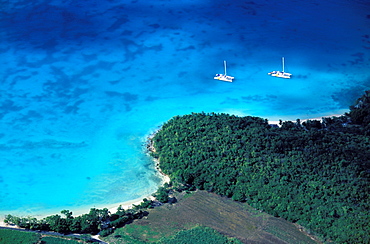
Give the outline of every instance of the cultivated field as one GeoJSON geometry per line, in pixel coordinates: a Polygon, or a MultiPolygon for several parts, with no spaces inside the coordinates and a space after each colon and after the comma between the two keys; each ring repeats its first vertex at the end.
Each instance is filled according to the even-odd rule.
{"type": "Polygon", "coordinates": [[[212,228],[227,236],[236,238],[245,243],[269,243],[273,244],[286,243],[319,243],[315,241],[293,224],[286,221],[258,211],[243,203],[239,203],[227,198],[203,191],[198,191],[187,195],[181,194],[175,196],[179,201],[171,205],[167,204],[149,211],[149,215],[143,219],[137,220],[131,224],[117,230],[110,236],[104,239],[110,243],[146,243],[154,242],[165,236],[170,236],[181,230],[188,229],[197,225],[207,226],[212,228]]]}

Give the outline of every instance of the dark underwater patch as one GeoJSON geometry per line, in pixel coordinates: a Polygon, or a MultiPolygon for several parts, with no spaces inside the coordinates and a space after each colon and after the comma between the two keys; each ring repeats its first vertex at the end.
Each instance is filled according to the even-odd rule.
{"type": "Polygon", "coordinates": [[[44,116],[38,112],[34,110],[29,110],[26,114],[22,116],[19,120],[25,122],[32,122],[32,120],[36,120],[44,118],[44,116]]]}
{"type": "Polygon", "coordinates": [[[145,101],[154,101],[160,99],[159,97],[147,96],[145,99],[145,101]]]}
{"type": "Polygon", "coordinates": [[[64,111],[64,113],[71,114],[77,114],[79,110],[79,105],[83,103],[85,101],[83,100],[79,100],[75,102],[74,101],[73,105],[69,105],[65,106],[64,111]]]}
{"type": "Polygon", "coordinates": [[[118,19],[106,30],[110,32],[115,31],[120,28],[121,28],[122,25],[128,22],[128,20],[126,17],[122,17],[118,19]]]}
{"type": "Polygon", "coordinates": [[[113,91],[106,91],[105,94],[111,97],[119,97],[124,98],[125,101],[134,101],[138,99],[138,95],[136,94],[134,94],[127,92],[122,93],[113,91]]]}
{"type": "Polygon", "coordinates": [[[339,91],[335,92],[331,95],[332,99],[337,103],[338,103],[341,108],[347,108],[351,105],[354,105],[356,101],[364,91],[370,89],[370,77],[369,77],[358,84],[350,87],[340,89],[339,91]]]}
{"type": "MultiPolygon", "coordinates": [[[[49,49],[54,49],[57,43],[62,43],[67,40],[75,40],[81,37],[90,36],[96,36],[98,28],[97,21],[90,16],[85,14],[87,12],[81,10],[78,6],[56,6],[47,4],[34,5],[30,5],[25,8],[20,8],[13,12],[9,11],[7,15],[3,15],[2,23],[6,28],[9,34],[11,34],[11,38],[16,38],[17,42],[24,40],[24,42],[36,48],[49,49]]],[[[88,8],[88,5],[83,6],[88,8]]]]}
{"type": "Polygon", "coordinates": [[[4,111],[6,113],[14,112],[19,111],[23,109],[23,107],[16,105],[17,104],[13,101],[8,99],[4,101],[0,104],[0,111],[4,111]]]}
{"type": "Polygon", "coordinates": [[[158,24],[153,24],[149,25],[149,26],[155,29],[157,29],[161,26],[158,24]]]}
{"type": "Polygon", "coordinates": [[[243,96],[241,97],[242,101],[247,103],[254,102],[270,102],[278,98],[276,97],[278,96],[274,95],[269,94],[262,96],[263,95],[259,95],[243,96]]]}
{"type": "Polygon", "coordinates": [[[183,77],[189,72],[181,71],[183,72],[179,72],[178,75],[179,78],[183,77]]]}

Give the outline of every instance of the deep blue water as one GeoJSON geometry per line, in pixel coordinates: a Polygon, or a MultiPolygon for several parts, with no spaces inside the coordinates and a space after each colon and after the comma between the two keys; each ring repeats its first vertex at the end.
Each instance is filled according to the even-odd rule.
{"type": "Polygon", "coordinates": [[[0,214],[11,213],[37,216],[66,209],[76,212],[94,207],[109,206],[150,195],[162,183],[150,159],[145,155],[143,145],[146,137],[172,116],[197,112],[218,112],[257,116],[273,120],[288,120],[305,119],[343,113],[370,85],[370,4],[366,1],[341,0],[277,1],[269,0],[241,1],[197,0],[179,1],[161,0],[155,1],[133,0],[88,1],[76,0],[65,1],[21,0],[1,2],[0,9],[0,83],[0,214]],[[285,70],[293,74],[293,78],[289,80],[270,77],[266,73],[281,68],[281,57],[285,57],[285,70]],[[230,83],[213,80],[214,73],[223,73],[223,59],[228,61],[228,74],[236,77],[235,82],[230,83]]]}

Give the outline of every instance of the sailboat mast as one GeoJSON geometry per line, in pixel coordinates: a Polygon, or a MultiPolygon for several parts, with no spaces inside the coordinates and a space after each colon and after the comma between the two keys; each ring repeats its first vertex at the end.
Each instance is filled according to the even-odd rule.
{"type": "Polygon", "coordinates": [[[224,59],[224,65],[225,75],[225,77],[227,73],[226,70],[226,61],[224,59]]]}
{"type": "Polygon", "coordinates": [[[282,57],[282,72],[284,72],[284,57],[282,57]]]}

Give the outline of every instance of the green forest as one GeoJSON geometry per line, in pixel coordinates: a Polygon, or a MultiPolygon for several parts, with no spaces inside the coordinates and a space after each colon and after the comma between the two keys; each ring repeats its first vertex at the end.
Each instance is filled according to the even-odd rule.
{"type": "Polygon", "coordinates": [[[152,201],[144,198],[140,205],[136,205],[131,209],[124,209],[120,206],[115,213],[110,213],[107,208],[101,209],[91,208],[89,213],[77,216],[73,216],[72,212],[68,210],[62,210],[61,215],[57,214],[46,217],[42,219],[38,219],[33,217],[20,217],[8,214],[3,221],[8,224],[17,226],[28,230],[47,231],[52,231],[64,234],[76,233],[83,234],[91,234],[95,235],[98,234],[103,237],[112,234],[116,228],[122,227],[126,224],[131,223],[133,220],[142,218],[148,214],[145,210],[152,207],[152,201]]]}
{"type": "Polygon", "coordinates": [[[370,220],[369,205],[370,141],[370,92],[366,92],[344,116],[323,118],[322,121],[314,120],[302,121],[281,121],[279,126],[271,126],[266,119],[251,116],[241,117],[233,115],[210,113],[194,113],[182,116],[176,116],[164,124],[151,140],[152,145],[155,149],[151,154],[160,161],[160,169],[171,178],[173,183],[205,190],[229,197],[236,201],[246,202],[257,209],[302,225],[314,234],[318,235],[328,242],[343,243],[370,243],[369,226],[370,220]]]}

